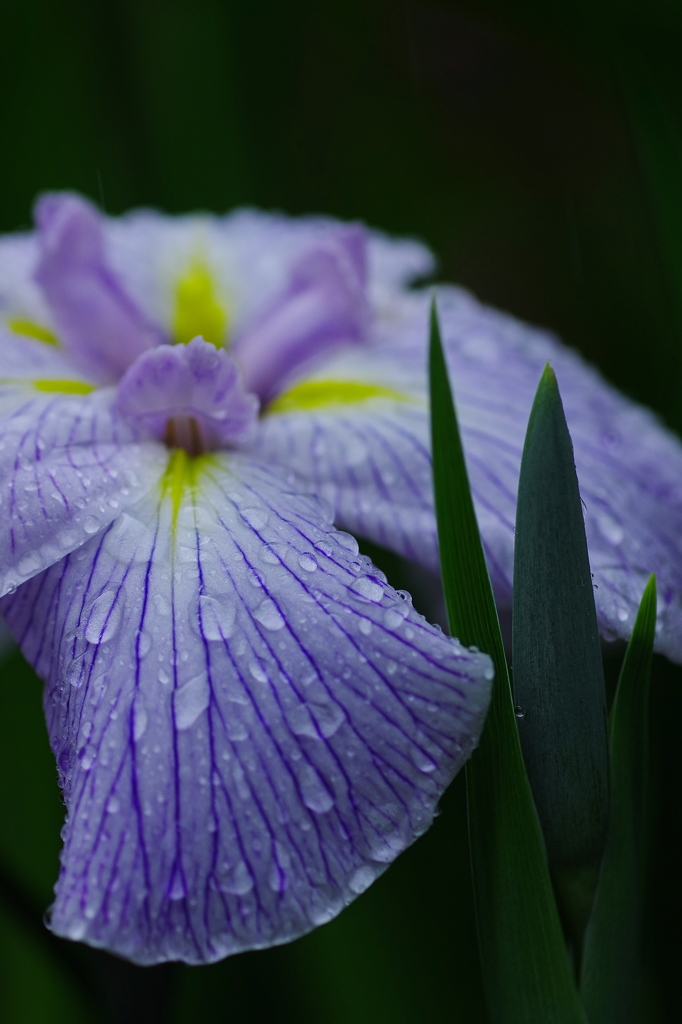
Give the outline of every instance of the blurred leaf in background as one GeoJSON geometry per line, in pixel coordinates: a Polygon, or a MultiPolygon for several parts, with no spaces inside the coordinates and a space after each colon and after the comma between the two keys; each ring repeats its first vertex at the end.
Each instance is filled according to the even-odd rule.
{"type": "MultiPolygon", "coordinates": [[[[441,258],[440,276],[474,289],[481,299],[551,328],[597,363],[614,383],[659,411],[671,426],[682,428],[682,239],[679,160],[682,125],[682,14],[671,0],[628,1],[452,0],[352,0],[228,3],[223,0],[28,0],[1,8],[0,106],[4,144],[0,231],[29,225],[32,199],[40,189],[70,187],[86,193],[114,214],[141,203],[175,211],[246,204],[363,219],[386,230],[424,237],[441,258]]],[[[235,958],[215,967],[179,970],[174,997],[174,1022],[206,1016],[248,1022],[277,1018],[322,1024],[427,1020],[478,1024],[484,1020],[474,940],[464,824],[462,780],[456,781],[431,832],[341,918],[291,947],[235,958]]],[[[47,907],[56,875],[61,808],[40,705],[40,684],[17,659],[1,668],[0,856],[41,907],[47,907]]],[[[647,1022],[674,1020],[682,942],[677,919],[682,899],[679,765],[675,750],[682,692],[680,669],[655,658],[652,686],[652,801],[647,936],[647,1022]]],[[[3,906],[0,910],[0,1017],[10,1023],[94,1020],[82,999],[32,935],[3,906]]]]}

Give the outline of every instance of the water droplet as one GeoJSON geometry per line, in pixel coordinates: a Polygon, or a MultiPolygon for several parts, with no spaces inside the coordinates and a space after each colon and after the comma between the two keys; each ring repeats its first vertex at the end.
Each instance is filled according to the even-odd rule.
{"type": "Polygon", "coordinates": [[[409,607],[404,604],[400,606],[392,608],[388,608],[385,612],[383,617],[385,626],[390,630],[394,630],[401,626],[409,612],[409,607]]]}
{"type": "Polygon", "coordinates": [[[94,602],[89,613],[84,632],[86,640],[95,645],[107,642],[115,636],[120,626],[123,609],[123,599],[120,591],[111,589],[103,592],[94,602]]]}
{"type": "Polygon", "coordinates": [[[356,870],[351,876],[348,883],[351,891],[356,894],[361,894],[372,884],[375,879],[378,871],[373,867],[369,865],[364,865],[356,870]]]}
{"type": "Polygon", "coordinates": [[[483,672],[483,678],[489,681],[494,678],[494,667],[490,664],[486,666],[483,672]]]}
{"type": "Polygon", "coordinates": [[[189,729],[210,704],[210,689],[207,672],[204,672],[192,679],[177,690],[174,695],[174,713],[176,728],[180,731],[189,729]]]}
{"type": "Polygon", "coordinates": [[[358,577],[352,584],[349,589],[357,594],[362,598],[368,601],[376,603],[381,601],[384,593],[383,589],[379,584],[369,577],[358,577]]]}
{"type": "Polygon", "coordinates": [[[170,682],[170,677],[168,673],[162,668],[158,670],[157,676],[158,680],[161,684],[166,685],[170,682]]]}
{"type": "Polygon", "coordinates": [[[417,769],[425,774],[429,774],[433,772],[437,769],[438,765],[431,756],[419,747],[413,747],[411,753],[411,757],[414,764],[417,769]]]}
{"type": "Polygon", "coordinates": [[[152,638],[150,633],[145,630],[140,630],[137,635],[138,647],[138,655],[141,659],[145,658],[151,649],[152,645],[152,638]]]}
{"type": "Polygon", "coordinates": [[[623,622],[627,621],[629,617],[629,613],[627,609],[623,608],[619,608],[617,612],[617,616],[619,621],[623,622]]]}
{"type": "Polygon", "coordinates": [[[318,567],[316,560],[311,554],[304,553],[299,557],[298,562],[301,568],[308,572],[314,572],[318,567]]]}
{"type": "Polygon", "coordinates": [[[109,797],[106,807],[106,809],[109,814],[115,814],[119,812],[121,805],[119,798],[115,796],[109,797]]]}
{"type": "Polygon", "coordinates": [[[368,619],[363,617],[359,619],[359,623],[358,623],[360,631],[363,635],[367,636],[371,633],[372,629],[372,622],[368,619]]]}
{"type": "Polygon", "coordinates": [[[187,894],[187,890],[182,873],[177,866],[174,871],[170,886],[169,885],[168,896],[171,901],[176,901],[184,898],[187,894]]]}
{"type": "Polygon", "coordinates": [[[396,673],[398,666],[396,662],[390,659],[386,664],[386,670],[387,674],[392,676],[396,673]]]}
{"type": "Polygon", "coordinates": [[[336,733],[346,717],[344,710],[337,704],[333,703],[323,704],[311,702],[301,704],[293,708],[288,714],[288,721],[293,732],[297,735],[304,735],[314,739],[322,738],[327,739],[331,737],[336,733]]]}
{"type": "Polygon", "coordinates": [[[250,673],[256,681],[263,683],[267,682],[267,675],[260,665],[256,662],[250,662],[249,669],[250,673]]]}
{"type": "Polygon", "coordinates": [[[143,704],[139,694],[134,705],[133,716],[133,736],[135,742],[139,741],[144,734],[148,724],[148,717],[147,712],[143,704]]]}
{"type": "Polygon", "coordinates": [[[308,808],[317,814],[326,814],[334,805],[334,798],[328,790],[314,767],[307,763],[301,770],[299,780],[303,801],[308,808]]]}
{"type": "Polygon", "coordinates": [[[90,515],[85,518],[83,525],[83,530],[89,535],[95,534],[100,528],[100,521],[96,516],[90,515]]]}
{"type": "Polygon", "coordinates": [[[254,880],[245,862],[240,861],[229,874],[226,878],[222,879],[219,884],[221,889],[226,892],[235,895],[246,895],[254,888],[254,880]]]}
{"type": "Polygon", "coordinates": [[[336,532],[336,540],[338,545],[349,551],[353,554],[357,554],[359,550],[359,546],[356,538],[349,534],[342,531],[336,532]]]}
{"type": "Polygon", "coordinates": [[[241,514],[248,524],[255,530],[259,530],[266,525],[269,517],[267,511],[258,507],[249,507],[242,510],[241,514]]]}
{"type": "Polygon", "coordinates": [[[41,567],[40,561],[36,554],[32,553],[23,557],[17,564],[17,569],[20,575],[24,577],[28,577],[38,572],[41,567]]]}
{"type": "Polygon", "coordinates": [[[597,525],[604,538],[614,545],[618,545],[623,541],[625,534],[623,527],[613,516],[605,512],[599,512],[596,516],[597,525]]]}
{"type": "Polygon", "coordinates": [[[201,595],[198,600],[199,610],[199,634],[209,641],[218,641],[229,638],[234,631],[236,610],[235,605],[230,599],[223,597],[219,600],[207,595],[201,595]]]}
{"type": "Polygon", "coordinates": [[[515,715],[517,719],[523,719],[525,716],[525,710],[520,705],[516,705],[514,711],[515,715]]]}
{"type": "Polygon", "coordinates": [[[254,617],[267,629],[273,631],[280,630],[286,624],[274,601],[268,598],[263,601],[253,612],[254,617]]]}

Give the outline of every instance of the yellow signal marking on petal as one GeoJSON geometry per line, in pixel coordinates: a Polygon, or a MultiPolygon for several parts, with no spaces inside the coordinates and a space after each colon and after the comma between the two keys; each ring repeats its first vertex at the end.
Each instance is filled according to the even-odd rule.
{"type": "Polygon", "coordinates": [[[94,386],[84,381],[69,379],[49,379],[35,379],[29,382],[38,390],[44,392],[53,392],[69,394],[84,395],[90,394],[94,390],[94,386]]]}
{"type": "Polygon", "coordinates": [[[195,260],[185,274],[177,281],[175,289],[175,307],[172,325],[172,332],[175,343],[187,343],[198,335],[218,347],[224,346],[228,325],[228,312],[217,296],[214,280],[207,266],[201,260],[195,260]]]}
{"type": "Polygon", "coordinates": [[[415,401],[409,396],[396,390],[377,385],[353,381],[335,380],[315,380],[304,382],[293,387],[273,400],[267,408],[266,413],[285,413],[318,410],[326,407],[355,405],[374,399],[385,399],[403,402],[415,401]]]}
{"type": "Polygon", "coordinates": [[[17,317],[19,318],[10,318],[7,322],[8,327],[15,333],[33,338],[50,345],[59,346],[59,341],[56,335],[48,328],[40,324],[29,319],[17,317]]]}
{"type": "Polygon", "coordinates": [[[161,481],[162,497],[170,500],[172,508],[172,516],[173,530],[175,531],[178,516],[187,492],[194,493],[198,487],[200,475],[208,468],[212,460],[211,454],[204,454],[196,456],[189,455],[183,448],[176,448],[171,451],[165,472],[161,481]]]}

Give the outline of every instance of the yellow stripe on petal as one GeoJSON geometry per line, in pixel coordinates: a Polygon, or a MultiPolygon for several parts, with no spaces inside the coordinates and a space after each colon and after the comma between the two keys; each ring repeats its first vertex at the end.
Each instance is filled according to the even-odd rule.
{"type": "Polygon", "coordinates": [[[48,328],[38,323],[28,319],[22,318],[10,318],[7,322],[8,327],[15,333],[33,338],[50,345],[59,346],[59,341],[56,335],[48,328]]]}
{"type": "Polygon", "coordinates": [[[175,290],[175,307],[172,325],[172,332],[175,343],[187,343],[198,335],[217,347],[222,347],[225,343],[228,326],[228,311],[218,298],[214,280],[207,266],[199,260],[193,262],[186,274],[178,280],[175,290]]]}
{"type": "Polygon", "coordinates": [[[183,448],[176,448],[171,451],[164,476],[161,481],[162,497],[171,501],[172,506],[173,528],[175,529],[177,518],[183,503],[186,493],[193,495],[197,488],[200,474],[210,466],[212,459],[210,453],[192,457],[183,448]]]}
{"type": "Polygon", "coordinates": [[[353,381],[335,380],[317,380],[300,383],[278,396],[268,406],[266,413],[285,413],[304,412],[333,407],[357,405],[375,399],[381,399],[411,403],[415,400],[405,393],[378,385],[353,381]]]}
{"type": "Polygon", "coordinates": [[[89,394],[94,390],[94,386],[84,381],[69,379],[49,379],[36,379],[29,381],[37,390],[44,392],[51,392],[80,395],[85,395],[89,394]]]}

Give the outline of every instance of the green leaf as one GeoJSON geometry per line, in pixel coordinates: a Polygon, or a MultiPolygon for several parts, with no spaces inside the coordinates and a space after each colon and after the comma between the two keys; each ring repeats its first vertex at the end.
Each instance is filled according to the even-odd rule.
{"type": "Polygon", "coordinates": [[[585,1020],[574,983],[554,899],[541,832],[521,754],[502,639],[476,519],[434,305],[431,316],[430,365],[434,486],[444,592],[452,634],[491,653],[496,673],[491,705],[479,748],[467,766],[471,857],[483,974],[491,1024],[577,1024],[585,1020]]]}
{"type": "MultiPolygon", "coordinates": [[[[524,713],[518,722],[521,746],[552,872],[576,872],[593,866],[594,876],[607,837],[609,792],[609,761],[606,696],[600,643],[582,511],[572,445],[554,372],[547,364],[540,381],[529,420],[521,464],[517,503],[514,564],[513,639],[514,700],[524,713]]],[[[586,924],[591,894],[581,924],[586,924]]]]}
{"type": "Polygon", "coordinates": [[[608,839],[601,866],[592,913],[586,935],[581,984],[584,1003],[592,1020],[601,1024],[634,1024],[638,1019],[643,876],[642,855],[647,747],[649,683],[656,622],[656,582],[653,574],[644,591],[634,628],[626,653],[610,718],[611,806],[608,839]]]}

